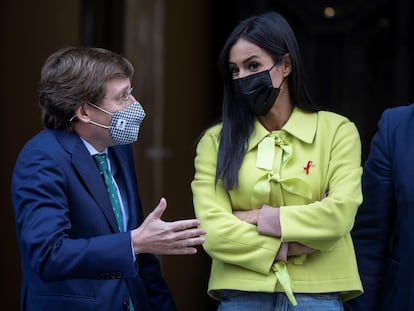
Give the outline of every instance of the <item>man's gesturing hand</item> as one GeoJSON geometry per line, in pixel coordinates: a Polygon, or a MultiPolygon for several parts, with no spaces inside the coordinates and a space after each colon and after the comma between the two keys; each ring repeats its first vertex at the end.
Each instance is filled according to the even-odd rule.
{"type": "Polygon", "coordinates": [[[189,219],[170,222],[165,222],[160,220],[167,206],[166,199],[162,198],[157,206],[146,218],[142,224],[138,228],[131,231],[131,237],[135,254],[146,253],[165,255],[196,254],[197,250],[194,246],[204,243],[205,238],[200,236],[207,234],[204,229],[198,228],[200,221],[196,219],[189,219]]]}

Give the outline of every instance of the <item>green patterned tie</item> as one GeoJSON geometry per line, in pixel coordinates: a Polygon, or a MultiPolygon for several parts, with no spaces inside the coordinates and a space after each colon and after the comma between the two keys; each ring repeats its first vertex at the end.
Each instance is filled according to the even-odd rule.
{"type": "MultiPolygon", "coordinates": [[[[95,154],[93,156],[96,163],[102,176],[103,176],[106,186],[110,199],[113,210],[115,214],[119,230],[119,231],[123,231],[123,218],[117,190],[113,179],[108,167],[108,164],[106,154],[95,154]]],[[[129,311],[133,311],[134,309],[131,298],[130,297],[129,306],[129,311]]]]}
{"type": "Polygon", "coordinates": [[[113,210],[115,214],[119,230],[119,231],[123,231],[123,220],[120,202],[119,203],[119,198],[116,186],[114,182],[111,174],[108,167],[107,159],[106,154],[95,154],[93,156],[96,163],[102,176],[103,176],[110,199],[113,210]]]}

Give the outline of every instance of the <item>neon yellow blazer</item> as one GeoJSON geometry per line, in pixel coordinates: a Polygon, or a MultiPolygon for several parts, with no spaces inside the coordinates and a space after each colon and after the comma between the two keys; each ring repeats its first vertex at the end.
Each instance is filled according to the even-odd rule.
{"type": "Polygon", "coordinates": [[[316,249],[312,254],[288,258],[286,266],[292,281],[294,293],[341,292],[344,301],[363,293],[357,267],[353,245],[350,235],[357,209],[362,201],[361,184],[361,143],[357,127],[345,117],[328,111],[306,112],[296,107],[288,121],[280,131],[268,132],[259,121],[255,120],[253,132],[249,140],[247,151],[239,172],[239,187],[227,192],[220,181],[215,186],[215,176],[221,124],[208,129],[198,142],[195,160],[195,175],[191,184],[196,217],[201,220],[201,226],[207,230],[203,247],[212,259],[208,292],[213,298],[220,299],[219,292],[220,288],[248,291],[279,292],[283,291],[272,268],[281,243],[295,241],[316,249]],[[247,210],[259,208],[264,204],[280,208],[280,222],[282,237],[276,237],[259,234],[256,226],[242,221],[232,215],[232,210],[247,210]],[[274,149],[267,164],[258,165],[258,159],[269,158],[268,152],[262,153],[260,145],[267,137],[274,137],[274,149]]]}

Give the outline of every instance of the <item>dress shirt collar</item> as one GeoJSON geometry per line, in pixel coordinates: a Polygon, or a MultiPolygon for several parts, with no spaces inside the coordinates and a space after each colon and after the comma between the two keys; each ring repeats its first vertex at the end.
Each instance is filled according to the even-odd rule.
{"type": "Polygon", "coordinates": [[[80,137],[82,141],[88,150],[91,155],[92,156],[96,154],[100,154],[99,153],[108,155],[108,150],[106,147],[102,152],[98,152],[91,144],[81,137],[80,137]]]}

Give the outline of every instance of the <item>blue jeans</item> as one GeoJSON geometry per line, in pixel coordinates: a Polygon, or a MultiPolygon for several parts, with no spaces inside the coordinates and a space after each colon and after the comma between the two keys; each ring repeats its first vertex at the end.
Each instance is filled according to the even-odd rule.
{"type": "Polygon", "coordinates": [[[232,290],[221,290],[221,297],[222,298],[217,311],[298,311],[342,311],[344,310],[341,298],[339,293],[327,293],[305,294],[295,293],[295,297],[297,301],[297,305],[293,306],[284,293],[275,293],[251,292],[232,290]]]}

